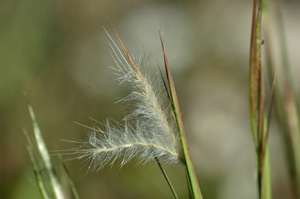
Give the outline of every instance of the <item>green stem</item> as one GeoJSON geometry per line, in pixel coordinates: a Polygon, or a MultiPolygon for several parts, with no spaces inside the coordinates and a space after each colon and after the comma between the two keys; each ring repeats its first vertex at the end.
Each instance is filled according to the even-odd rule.
{"type": "Polygon", "coordinates": [[[174,188],[171,183],[171,182],[168,177],[159,160],[155,155],[155,159],[158,165],[166,180],[169,186],[169,187],[171,190],[175,199],[179,199],[178,198],[177,194],[174,188]]]}
{"type": "Polygon", "coordinates": [[[272,198],[271,183],[270,166],[269,153],[268,148],[265,152],[265,155],[263,167],[262,183],[262,187],[261,198],[264,199],[270,199],[272,198]]]}
{"type": "Polygon", "coordinates": [[[166,55],[164,43],[161,35],[160,33],[160,38],[162,46],[164,58],[166,73],[170,90],[170,92],[171,102],[178,129],[183,155],[182,159],[186,166],[188,181],[190,185],[194,199],[202,199],[202,197],[200,189],[195,171],[192,162],[192,160],[189,148],[185,130],[184,127],[180,108],[174,83],[170,70],[167,57],[166,55]]]}

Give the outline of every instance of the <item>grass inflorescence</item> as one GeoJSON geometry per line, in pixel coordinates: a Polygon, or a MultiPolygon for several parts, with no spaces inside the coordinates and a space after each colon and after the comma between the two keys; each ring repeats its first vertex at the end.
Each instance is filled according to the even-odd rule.
{"type": "MultiPolygon", "coordinates": [[[[125,55],[108,33],[110,39],[111,53],[115,63],[115,67],[111,67],[115,73],[120,84],[127,84],[131,89],[130,94],[126,97],[119,101],[123,103],[126,107],[133,107],[129,114],[123,118],[122,123],[112,122],[108,119],[105,124],[105,128],[93,128],[93,130],[88,136],[88,140],[80,143],[81,147],[70,151],[70,153],[77,153],[79,159],[86,158],[90,160],[90,164],[89,169],[100,169],[108,164],[112,165],[117,161],[121,167],[133,158],[137,159],[141,163],[145,163],[158,158],[162,163],[169,164],[174,164],[180,162],[179,155],[178,134],[175,119],[171,109],[170,101],[163,82],[162,78],[153,78],[149,76],[152,66],[149,65],[149,61],[146,56],[142,55],[137,58],[132,58],[125,50],[125,55]],[[148,72],[142,73],[142,70],[148,72]],[[121,158],[121,162],[117,160],[121,158]]],[[[155,74],[158,74],[158,68],[155,66],[157,70],[155,74]]],[[[124,47],[122,43],[120,47],[124,47]]]]}
{"type": "Polygon", "coordinates": [[[88,165],[88,170],[92,169],[99,170],[108,164],[112,166],[116,163],[121,167],[132,159],[136,159],[138,163],[144,164],[155,159],[164,175],[172,191],[175,198],[177,198],[176,194],[161,164],[166,165],[173,165],[181,162],[185,165],[187,176],[187,181],[191,189],[191,194],[193,198],[202,198],[196,176],[192,164],[178,101],[165,50],[163,39],[161,33],[159,33],[163,50],[166,75],[166,80],[158,66],[151,64],[148,56],[141,54],[137,57],[130,54],[126,49],[114,28],[117,43],[107,31],[106,32],[109,38],[109,44],[111,48],[111,56],[113,57],[115,65],[112,69],[121,85],[126,85],[130,90],[129,95],[119,101],[126,107],[130,109],[129,114],[124,117],[120,123],[107,119],[104,128],[94,127],[86,127],[92,130],[88,135],[88,139],[84,141],[70,141],[79,144],[79,147],[63,151],[63,155],[78,155],[74,159],[85,159],[88,165]]]}

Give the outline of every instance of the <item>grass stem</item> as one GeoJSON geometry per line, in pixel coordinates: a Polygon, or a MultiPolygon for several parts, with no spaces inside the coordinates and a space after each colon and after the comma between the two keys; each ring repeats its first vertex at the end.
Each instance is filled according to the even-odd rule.
{"type": "Polygon", "coordinates": [[[163,175],[169,186],[169,187],[171,190],[175,199],[179,199],[178,198],[177,194],[174,188],[171,183],[171,182],[168,177],[159,160],[155,155],[155,159],[160,169],[163,174],[163,175]]]}
{"type": "Polygon", "coordinates": [[[195,171],[193,165],[191,156],[185,131],[183,122],[180,108],[174,83],[170,70],[167,57],[166,54],[164,42],[161,33],[159,33],[163,51],[165,67],[169,86],[170,90],[170,93],[171,101],[175,117],[179,133],[180,140],[183,154],[184,164],[185,162],[188,177],[192,192],[194,199],[202,199],[202,195],[200,189],[195,171]]]}

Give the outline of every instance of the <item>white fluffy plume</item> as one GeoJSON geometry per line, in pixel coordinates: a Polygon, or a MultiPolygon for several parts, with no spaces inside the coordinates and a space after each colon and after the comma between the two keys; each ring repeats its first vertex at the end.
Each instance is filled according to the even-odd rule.
{"type": "Polygon", "coordinates": [[[158,67],[149,64],[148,60],[145,56],[141,56],[137,59],[129,55],[116,34],[124,53],[121,50],[108,33],[111,43],[111,54],[115,62],[114,70],[120,83],[128,85],[131,90],[130,94],[120,101],[129,107],[133,107],[128,116],[125,116],[121,124],[115,122],[111,123],[108,119],[104,129],[96,128],[88,135],[88,141],[78,142],[81,146],[70,151],[70,154],[78,154],[77,158],[80,159],[84,158],[89,161],[89,169],[100,169],[108,164],[113,165],[116,161],[121,166],[133,159],[137,159],[139,163],[145,163],[157,158],[163,163],[168,164],[173,164],[179,162],[178,147],[177,128],[168,96],[168,92],[158,71],[158,67]],[[154,78],[149,77],[153,74],[153,68],[157,69],[154,78]]]}

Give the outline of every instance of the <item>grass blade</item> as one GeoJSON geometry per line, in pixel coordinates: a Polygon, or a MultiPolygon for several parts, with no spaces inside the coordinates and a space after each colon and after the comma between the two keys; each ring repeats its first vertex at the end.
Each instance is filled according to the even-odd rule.
{"type": "MultiPolygon", "coordinates": [[[[249,79],[249,85],[250,117],[252,137],[256,153],[257,159],[257,174],[258,194],[260,199],[271,199],[271,185],[270,170],[268,148],[267,140],[269,132],[270,113],[272,106],[272,98],[271,101],[269,113],[266,111],[265,104],[265,94],[263,78],[263,71],[261,61],[261,33],[262,9],[262,0],[254,0],[253,5],[252,28],[251,33],[250,56],[249,79]]],[[[275,80],[274,78],[273,83],[274,85],[275,80]]]]}
{"type": "Polygon", "coordinates": [[[256,120],[255,118],[256,114],[256,110],[257,88],[257,41],[256,28],[257,24],[256,20],[256,0],[254,0],[253,3],[252,27],[251,32],[251,36],[250,57],[250,62],[249,81],[249,85],[250,111],[251,129],[253,141],[256,150],[256,152],[258,147],[257,146],[256,141],[257,143],[257,137],[255,132],[256,126],[255,124],[256,120]]]}
{"type": "Polygon", "coordinates": [[[183,159],[186,166],[188,178],[189,180],[193,196],[195,199],[202,198],[201,192],[199,186],[197,178],[192,162],[191,156],[185,131],[181,113],[179,104],[177,96],[173,79],[170,70],[167,57],[166,54],[164,42],[161,33],[159,32],[161,42],[163,51],[164,60],[168,83],[170,91],[170,93],[171,101],[178,129],[183,155],[182,159],[183,159]]]}
{"type": "Polygon", "coordinates": [[[35,157],[34,152],[34,146],[27,132],[25,130],[24,132],[25,136],[27,140],[27,150],[29,154],[30,159],[33,167],[35,177],[38,184],[39,189],[43,198],[44,199],[50,199],[50,198],[44,185],[44,181],[42,175],[41,177],[40,170],[38,168],[38,161],[35,157]]]}
{"type": "MultiPolygon", "coordinates": [[[[28,104],[28,109],[31,117],[35,138],[38,150],[39,156],[41,158],[42,162],[45,167],[45,169],[50,181],[51,189],[56,199],[64,199],[64,195],[62,189],[58,180],[53,170],[49,154],[44,141],[39,127],[33,110],[26,95],[27,94],[25,94],[28,104]]],[[[39,179],[38,182],[40,183],[39,179]]]]}

